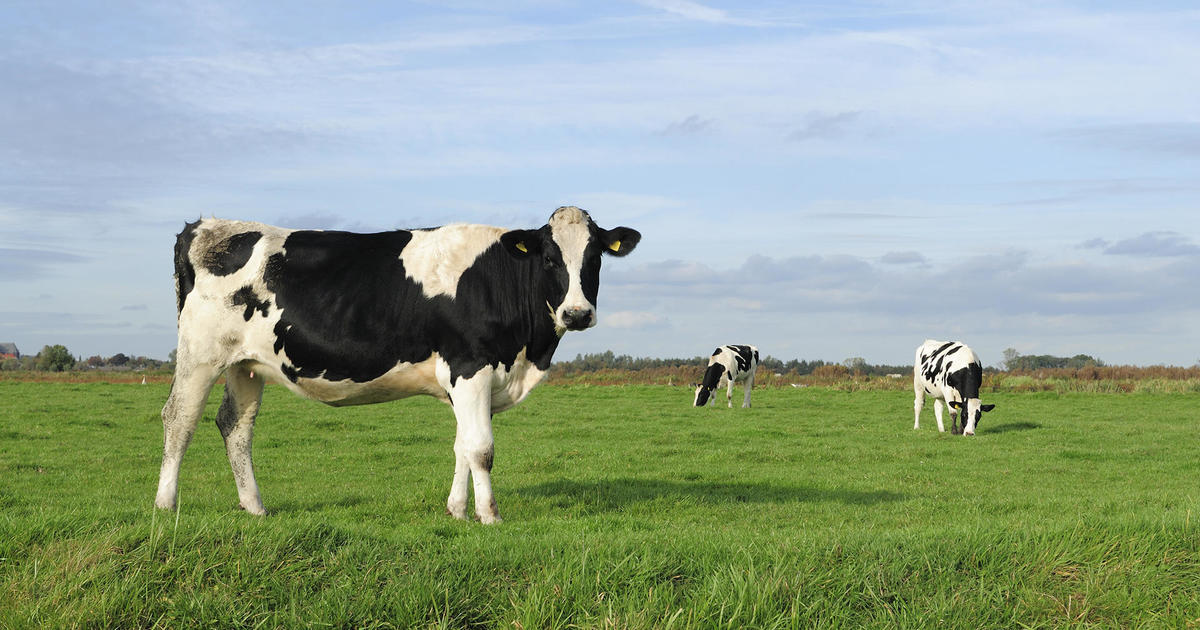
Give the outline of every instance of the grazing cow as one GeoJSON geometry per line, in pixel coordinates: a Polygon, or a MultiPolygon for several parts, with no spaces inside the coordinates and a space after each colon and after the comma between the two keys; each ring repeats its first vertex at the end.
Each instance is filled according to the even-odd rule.
{"type": "Polygon", "coordinates": [[[335,231],[293,231],[256,223],[207,219],[188,224],[178,236],[175,251],[179,335],[175,378],[163,412],[164,448],[156,505],[167,510],[175,508],[181,460],[200,419],[211,388],[223,372],[228,383],[215,421],[224,439],[242,509],[264,515],[250,454],[253,426],[266,381],[280,383],[295,393],[334,406],[377,403],[425,393],[451,405],[456,420],[455,471],[446,509],[454,518],[467,519],[468,481],[473,480],[476,516],[485,524],[500,521],[490,482],[494,451],[492,415],[518,404],[542,379],[564,332],[595,326],[601,255],[625,256],[639,244],[640,232],[626,227],[603,230],[579,207],[560,207],[540,229],[514,230],[460,223],[432,229],[361,234],[335,231]]]}
{"type": "Polygon", "coordinates": [[[701,407],[710,402],[715,406],[716,400],[712,391],[721,386],[727,386],[727,406],[732,408],[732,394],[735,382],[744,381],[745,394],[742,408],[751,407],[751,394],[755,373],[759,363],[759,355],[756,347],[747,345],[725,345],[715,349],[709,361],[708,367],[701,383],[696,385],[694,403],[694,407],[701,407]]]}
{"type": "Polygon", "coordinates": [[[979,393],[982,380],[982,364],[973,351],[963,343],[926,340],[916,351],[914,362],[914,408],[915,416],[914,429],[919,429],[919,420],[926,394],[934,397],[934,412],[939,431],[944,432],[942,405],[943,399],[951,409],[952,434],[974,435],[982,414],[995,408],[995,404],[981,404],[979,393]]]}

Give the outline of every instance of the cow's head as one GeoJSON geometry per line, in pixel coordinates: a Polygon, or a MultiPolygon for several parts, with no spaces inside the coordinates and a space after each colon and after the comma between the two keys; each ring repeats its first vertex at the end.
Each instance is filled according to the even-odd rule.
{"type": "Polygon", "coordinates": [[[704,386],[703,384],[696,384],[695,388],[694,407],[702,407],[707,404],[713,392],[713,388],[704,386]]]}
{"type": "Polygon", "coordinates": [[[518,259],[541,259],[544,272],[541,278],[542,292],[557,331],[561,334],[568,330],[583,330],[597,323],[596,306],[602,255],[625,256],[633,250],[640,240],[640,232],[623,226],[605,230],[596,225],[587,212],[573,206],[559,207],[551,216],[546,226],[536,230],[515,230],[504,233],[501,237],[503,248],[518,259]]]}
{"type": "Polygon", "coordinates": [[[959,411],[959,419],[962,423],[963,427],[963,435],[974,435],[976,429],[981,418],[983,412],[988,412],[995,408],[995,404],[982,404],[980,398],[971,398],[964,403],[960,401],[950,401],[946,404],[950,407],[959,411]]]}

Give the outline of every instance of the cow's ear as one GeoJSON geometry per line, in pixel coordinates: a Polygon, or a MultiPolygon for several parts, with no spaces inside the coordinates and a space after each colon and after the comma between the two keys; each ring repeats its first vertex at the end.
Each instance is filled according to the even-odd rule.
{"type": "Polygon", "coordinates": [[[516,258],[521,259],[541,254],[541,234],[536,230],[512,230],[501,235],[500,240],[503,249],[516,258]]]}
{"type": "Polygon", "coordinates": [[[962,403],[958,401],[948,401],[947,404],[949,407],[957,409],[962,408],[962,403]]]}
{"type": "Polygon", "coordinates": [[[984,404],[979,408],[984,412],[988,412],[994,409],[995,408],[995,404],[984,404]]]}
{"type": "Polygon", "coordinates": [[[640,233],[636,230],[623,226],[604,231],[601,236],[606,253],[619,257],[624,256],[631,252],[639,242],[641,237],[640,233]]]}

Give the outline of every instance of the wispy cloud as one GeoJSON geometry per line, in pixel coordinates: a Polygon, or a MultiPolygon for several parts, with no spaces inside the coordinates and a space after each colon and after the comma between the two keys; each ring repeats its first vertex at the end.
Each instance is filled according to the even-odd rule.
{"type": "Polygon", "coordinates": [[[1185,157],[1200,157],[1200,124],[1183,122],[1164,122],[1162,123],[1144,123],[1081,127],[1057,132],[1053,136],[1094,146],[1117,150],[1185,157]]]}
{"type": "Polygon", "coordinates": [[[683,19],[716,24],[740,26],[767,26],[771,23],[734,16],[725,10],[713,8],[691,0],[638,0],[643,5],[660,10],[683,19]]]}
{"type": "Polygon", "coordinates": [[[1147,232],[1138,236],[1111,242],[1101,238],[1091,239],[1082,243],[1081,247],[1088,249],[1097,249],[1108,255],[1116,255],[1149,258],[1165,258],[1200,255],[1200,247],[1185,235],[1170,231],[1147,232]]]}
{"type": "Polygon", "coordinates": [[[796,142],[802,142],[815,139],[834,139],[843,137],[861,116],[862,112],[858,111],[848,111],[834,114],[811,114],[802,126],[788,134],[787,139],[796,142]]]}
{"type": "Polygon", "coordinates": [[[70,253],[38,249],[0,248],[0,283],[9,282],[24,282],[43,278],[51,274],[53,269],[65,265],[70,265],[88,262],[88,258],[70,253]]]}
{"type": "Polygon", "coordinates": [[[699,115],[693,114],[681,121],[673,122],[668,125],[663,129],[655,133],[661,136],[685,136],[703,133],[711,129],[714,123],[713,119],[701,118],[699,115]]]}

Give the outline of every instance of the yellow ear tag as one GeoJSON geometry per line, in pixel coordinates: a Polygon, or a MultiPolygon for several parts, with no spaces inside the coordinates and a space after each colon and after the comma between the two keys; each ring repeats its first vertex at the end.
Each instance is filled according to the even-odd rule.
{"type": "Polygon", "coordinates": [[[621,245],[621,241],[617,240],[618,241],[615,241],[609,245],[609,249],[615,252],[619,251],[621,245]]]}
{"type": "Polygon", "coordinates": [[[528,251],[524,243],[522,242],[518,242],[515,246],[518,250],[524,253],[528,253],[528,251]]]}

